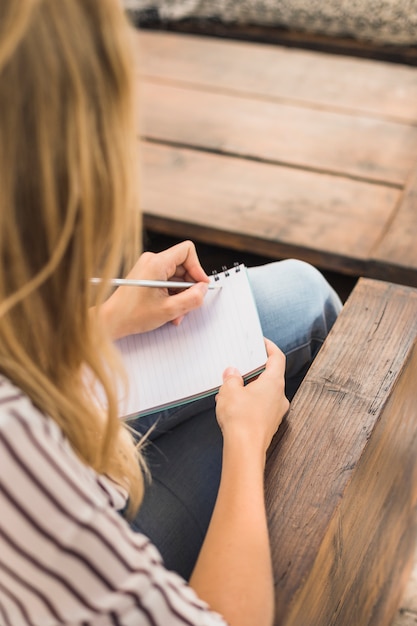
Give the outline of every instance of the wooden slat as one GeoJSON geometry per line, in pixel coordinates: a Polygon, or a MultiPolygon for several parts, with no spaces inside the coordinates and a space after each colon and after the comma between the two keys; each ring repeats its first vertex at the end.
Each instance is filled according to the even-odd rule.
{"type": "Polygon", "coordinates": [[[413,165],[417,160],[417,129],[400,124],[358,116],[354,116],[272,102],[157,84],[144,83],[141,90],[140,104],[143,120],[143,134],[148,137],[195,147],[268,160],[299,167],[310,168],[392,184],[403,185],[413,165]]]}
{"type": "Polygon", "coordinates": [[[413,289],[361,278],[293,401],[289,415],[274,441],[267,464],[266,490],[276,587],[276,626],[353,626],[389,626],[392,621],[410,572],[416,535],[417,465],[415,450],[417,443],[417,393],[415,383],[417,363],[417,291],[413,289]]]}
{"type": "Polygon", "coordinates": [[[366,275],[417,286],[415,241],[414,192],[409,188],[402,202],[400,195],[417,162],[417,68],[268,46],[173,34],[139,32],[138,43],[141,54],[141,92],[142,133],[154,142],[177,145],[177,151],[161,147],[159,154],[148,147],[144,162],[143,192],[146,226],[174,236],[188,236],[204,242],[273,257],[296,256],[322,267],[346,273],[366,275]],[[179,146],[191,146],[195,151],[179,150],[179,146]]]}
{"type": "Polygon", "coordinates": [[[320,174],[228,157],[146,143],[142,143],[142,208],[145,214],[145,225],[149,228],[167,234],[194,238],[206,242],[278,258],[296,256],[323,267],[339,268],[348,273],[361,273],[372,249],[380,239],[400,194],[396,189],[320,174]]]}
{"type": "MultiPolygon", "coordinates": [[[[417,615],[417,549],[414,553],[414,560],[411,575],[408,580],[406,588],[401,600],[401,608],[404,612],[413,613],[414,620],[414,624],[416,623],[417,615]]],[[[394,626],[405,626],[405,622],[401,620],[401,616],[398,616],[394,626]]]]}
{"type": "Polygon", "coordinates": [[[373,262],[370,267],[369,274],[379,278],[390,279],[400,275],[404,283],[417,287],[417,167],[416,167],[397,210],[393,215],[392,222],[387,225],[387,229],[381,241],[376,247],[372,255],[373,262]]]}
{"type": "Polygon", "coordinates": [[[361,59],[305,51],[270,45],[229,41],[186,35],[140,31],[139,35],[140,55],[139,68],[142,73],[165,80],[195,84],[217,90],[221,89],[238,91],[262,97],[302,102],[315,107],[333,108],[396,119],[415,124],[417,120],[417,68],[361,59]]]}

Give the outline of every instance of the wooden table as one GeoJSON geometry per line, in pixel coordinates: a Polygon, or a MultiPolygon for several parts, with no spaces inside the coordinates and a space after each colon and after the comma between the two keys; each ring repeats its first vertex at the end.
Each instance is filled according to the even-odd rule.
{"type": "Polygon", "coordinates": [[[274,46],[170,33],[142,31],[138,33],[142,171],[141,184],[145,227],[156,232],[181,237],[273,258],[299,257],[321,268],[356,276],[376,277],[417,287],[417,212],[417,68],[274,46]]]}

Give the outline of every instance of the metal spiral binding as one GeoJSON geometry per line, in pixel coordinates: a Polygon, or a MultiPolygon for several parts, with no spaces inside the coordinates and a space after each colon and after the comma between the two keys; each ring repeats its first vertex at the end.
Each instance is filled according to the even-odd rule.
{"type": "MultiPolygon", "coordinates": [[[[222,273],[223,271],[225,277],[229,277],[231,269],[224,265],[222,267],[222,273]]],[[[220,280],[220,276],[218,274],[217,270],[212,270],[212,275],[215,281],[219,281],[220,280]]],[[[234,262],[233,269],[234,269],[236,273],[240,272],[240,263],[238,262],[234,262]]]]}

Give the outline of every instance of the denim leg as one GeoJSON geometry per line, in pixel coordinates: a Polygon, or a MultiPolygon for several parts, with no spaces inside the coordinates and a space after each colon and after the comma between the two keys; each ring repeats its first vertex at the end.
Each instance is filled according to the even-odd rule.
{"type": "MultiPolygon", "coordinates": [[[[148,536],[159,549],[167,567],[188,578],[196,560],[210,520],[220,480],[222,451],[222,436],[215,417],[214,400],[209,398],[136,420],[130,424],[143,434],[152,424],[157,424],[144,453],[152,475],[152,483],[146,488],[144,501],[131,527],[148,536]]],[[[320,273],[310,265],[297,260],[287,260],[248,269],[249,277],[258,309],[264,335],[276,343],[287,356],[287,396],[292,398],[298,386],[332,326],[342,305],[337,295],[320,273]]]]}
{"type": "Polygon", "coordinates": [[[320,272],[312,266],[302,261],[290,259],[248,269],[248,272],[264,335],[278,345],[286,355],[286,392],[289,399],[293,397],[299,385],[340,312],[342,305],[339,297],[320,272]]]}
{"type": "Polygon", "coordinates": [[[149,537],[159,550],[168,569],[174,570],[186,579],[190,576],[207,530],[219,487],[222,460],[222,435],[215,416],[214,397],[193,403],[187,406],[194,411],[191,419],[187,419],[172,430],[150,441],[145,448],[145,456],[153,481],[146,487],[144,499],[131,527],[149,537]]]}

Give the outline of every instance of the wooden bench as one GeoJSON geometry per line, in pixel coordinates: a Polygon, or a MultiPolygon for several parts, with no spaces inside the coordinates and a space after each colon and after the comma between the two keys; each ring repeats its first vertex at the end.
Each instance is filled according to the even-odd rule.
{"type": "Polygon", "coordinates": [[[391,625],[411,569],[416,532],[417,469],[417,289],[369,279],[360,279],[293,401],[288,417],[275,438],[269,454],[266,476],[266,495],[272,545],[276,595],[276,626],[386,626],[391,625]]]}
{"type": "Polygon", "coordinates": [[[417,68],[276,46],[162,32],[142,31],[138,33],[142,171],[140,176],[145,229],[272,258],[298,257],[326,269],[350,275],[372,277],[417,286],[417,222],[415,204],[417,192],[417,68]]]}

